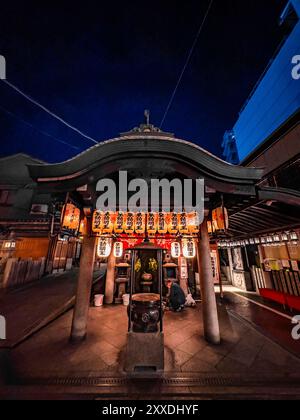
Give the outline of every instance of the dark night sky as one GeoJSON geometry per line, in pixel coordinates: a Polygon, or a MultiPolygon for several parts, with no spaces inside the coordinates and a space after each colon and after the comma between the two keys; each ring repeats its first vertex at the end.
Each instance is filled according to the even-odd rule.
{"type": "MultiPolygon", "coordinates": [[[[12,1],[0,3],[0,53],[7,59],[7,79],[84,132],[100,141],[114,137],[120,133],[128,130],[142,122],[144,108],[150,108],[152,123],[159,125],[173,89],[210,0],[196,0],[108,1],[61,2],[45,1],[12,1]]],[[[170,112],[163,128],[174,133],[179,137],[195,142],[217,155],[221,154],[221,143],[224,131],[234,125],[240,109],[283,37],[283,29],[278,26],[278,18],[287,0],[215,0],[214,4],[170,112]]],[[[50,162],[65,160],[93,144],[75,133],[21,97],[0,81],[0,155],[7,155],[21,151],[50,162]],[[78,151],[66,146],[48,136],[44,132],[78,147],[78,151]]]]}

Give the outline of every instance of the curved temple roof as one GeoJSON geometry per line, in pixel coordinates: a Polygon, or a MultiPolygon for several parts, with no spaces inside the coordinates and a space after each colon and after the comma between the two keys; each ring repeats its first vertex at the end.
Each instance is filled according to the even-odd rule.
{"type": "Polygon", "coordinates": [[[61,163],[55,164],[29,165],[29,170],[33,179],[39,182],[54,182],[75,179],[84,175],[103,162],[107,162],[130,157],[140,156],[151,159],[156,157],[165,159],[182,161],[189,164],[213,178],[227,182],[241,184],[256,184],[261,178],[264,170],[255,168],[248,168],[231,165],[198,146],[190,142],[176,138],[172,134],[163,132],[149,124],[144,124],[127,133],[122,134],[118,137],[98,144],[69,160],[61,163]]]}

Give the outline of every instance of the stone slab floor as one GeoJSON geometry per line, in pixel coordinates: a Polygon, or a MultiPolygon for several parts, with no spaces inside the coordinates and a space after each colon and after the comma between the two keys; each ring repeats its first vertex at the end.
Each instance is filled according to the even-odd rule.
{"type": "MultiPolygon", "coordinates": [[[[249,325],[229,314],[225,307],[219,306],[219,311],[222,334],[222,344],[218,346],[208,345],[204,339],[201,315],[201,303],[195,308],[189,308],[181,313],[166,312],[165,317],[165,372],[241,374],[257,375],[258,379],[262,375],[275,374],[280,375],[291,374],[300,375],[300,360],[258,332],[249,325]]],[[[126,308],[122,306],[106,306],[101,308],[90,308],[87,338],[85,342],[75,345],[68,342],[72,317],[72,310],[67,313],[11,351],[11,362],[15,377],[32,378],[78,376],[94,376],[103,374],[122,374],[123,352],[126,341],[127,323],[127,317],[126,308]]]]}

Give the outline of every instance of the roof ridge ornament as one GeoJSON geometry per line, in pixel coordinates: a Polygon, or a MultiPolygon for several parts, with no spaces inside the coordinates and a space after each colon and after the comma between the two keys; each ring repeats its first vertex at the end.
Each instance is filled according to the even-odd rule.
{"type": "Polygon", "coordinates": [[[144,112],[145,121],[139,126],[134,128],[128,132],[124,133],[121,133],[121,137],[143,135],[152,135],[164,137],[169,137],[173,138],[175,134],[165,132],[163,131],[159,128],[150,123],[150,111],[146,109],[144,112]]]}

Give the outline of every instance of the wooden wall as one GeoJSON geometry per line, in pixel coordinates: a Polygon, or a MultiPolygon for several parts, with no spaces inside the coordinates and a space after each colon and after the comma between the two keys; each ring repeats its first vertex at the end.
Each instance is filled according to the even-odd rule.
{"type": "Polygon", "coordinates": [[[49,238],[20,238],[16,243],[16,248],[15,252],[13,256],[16,258],[25,259],[39,259],[47,256],[49,244],[49,238]]]}

